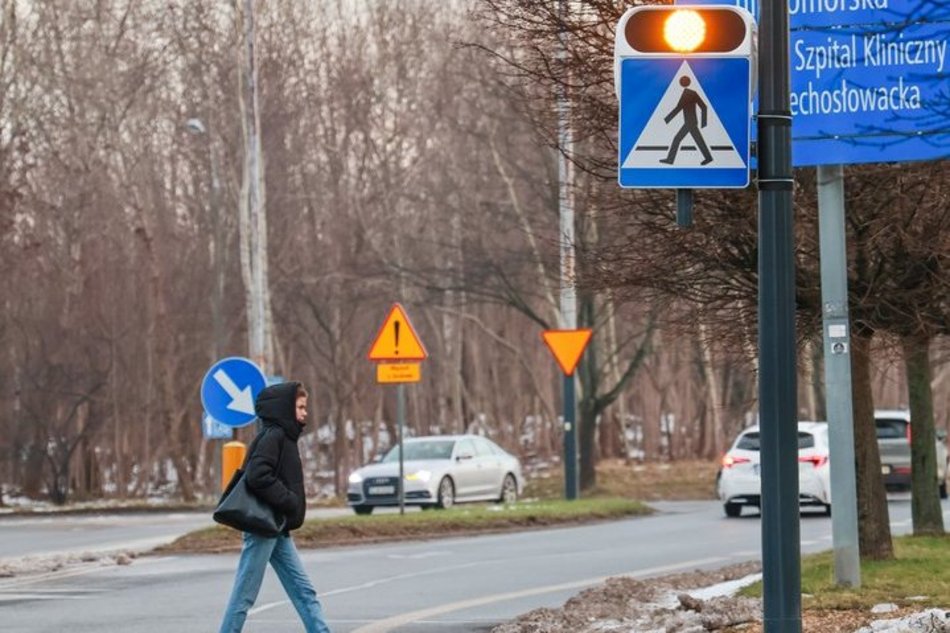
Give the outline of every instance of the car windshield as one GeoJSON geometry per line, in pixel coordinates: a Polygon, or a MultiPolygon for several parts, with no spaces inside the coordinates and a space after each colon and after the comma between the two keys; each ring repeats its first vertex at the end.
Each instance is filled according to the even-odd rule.
{"type": "Polygon", "coordinates": [[[890,419],[878,418],[876,421],[876,435],[877,439],[907,439],[907,421],[899,419],[890,419]]]}
{"type": "MultiPolygon", "coordinates": [[[[760,451],[760,436],[758,432],[750,432],[739,437],[735,448],[743,450],[756,451],[760,451]]],[[[811,448],[815,446],[815,438],[811,433],[799,432],[798,437],[798,449],[811,448]]]]}
{"type": "MultiPolygon", "coordinates": [[[[429,460],[450,459],[455,444],[454,440],[440,440],[436,441],[421,441],[407,442],[404,444],[405,450],[405,460],[429,460]]],[[[382,461],[385,462],[393,462],[399,460],[399,448],[397,445],[387,453],[382,461]]]]}

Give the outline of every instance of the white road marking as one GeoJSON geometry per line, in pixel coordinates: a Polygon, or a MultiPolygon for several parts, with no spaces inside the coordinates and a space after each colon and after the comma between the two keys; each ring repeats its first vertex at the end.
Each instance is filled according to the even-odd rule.
{"type": "Polygon", "coordinates": [[[389,554],[385,557],[393,559],[420,559],[450,555],[452,552],[444,551],[437,551],[433,552],[427,552],[416,554],[389,554]]]}
{"type": "MultiPolygon", "coordinates": [[[[431,569],[423,571],[396,575],[370,581],[353,586],[332,590],[322,592],[318,591],[318,598],[348,593],[365,589],[369,589],[386,583],[440,573],[447,571],[472,567],[482,564],[481,562],[472,562],[463,564],[431,569]]],[[[259,613],[284,605],[290,604],[290,600],[284,600],[270,603],[256,607],[248,611],[249,616],[259,613]]]]}
{"type": "Polygon", "coordinates": [[[396,628],[404,625],[447,613],[494,603],[571,589],[576,589],[601,583],[608,578],[621,576],[640,577],[669,572],[681,569],[701,566],[729,560],[723,556],[689,561],[681,563],[592,578],[553,585],[538,587],[517,591],[490,595],[446,604],[393,616],[356,629],[353,633],[388,633],[396,628]]]}
{"type": "Polygon", "coordinates": [[[265,604],[258,607],[253,608],[248,611],[248,617],[264,612],[282,605],[289,604],[289,600],[282,600],[277,602],[269,603],[265,604]]]}
{"type": "Polygon", "coordinates": [[[761,555],[761,550],[742,550],[740,551],[732,552],[730,556],[741,558],[752,557],[756,557],[761,555]]]}
{"type": "Polygon", "coordinates": [[[7,602],[11,602],[25,600],[69,600],[86,599],[90,596],[82,595],[54,595],[42,593],[10,593],[6,594],[0,594],[0,603],[7,602]]]}

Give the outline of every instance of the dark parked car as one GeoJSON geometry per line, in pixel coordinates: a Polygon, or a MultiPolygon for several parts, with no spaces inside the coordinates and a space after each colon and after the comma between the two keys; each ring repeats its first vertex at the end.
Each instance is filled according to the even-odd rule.
{"type": "MultiPolygon", "coordinates": [[[[876,431],[885,485],[889,491],[909,489],[911,484],[911,453],[910,442],[912,427],[909,410],[876,410],[875,415],[876,431]]],[[[948,469],[948,452],[946,444],[946,433],[940,430],[937,435],[935,446],[938,484],[941,499],[946,499],[948,495],[947,481],[948,469]]]]}

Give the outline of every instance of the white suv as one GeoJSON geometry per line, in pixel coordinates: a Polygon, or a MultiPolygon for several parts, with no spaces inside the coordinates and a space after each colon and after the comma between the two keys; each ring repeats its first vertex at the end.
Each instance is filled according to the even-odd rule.
{"type": "MultiPolygon", "coordinates": [[[[760,452],[760,426],[752,426],[742,431],[723,458],[717,485],[718,496],[724,502],[724,511],[727,517],[739,517],[744,506],[761,507],[760,452]]],[[[831,509],[828,430],[826,422],[798,422],[799,500],[801,506],[820,506],[830,515],[831,509]]]]}

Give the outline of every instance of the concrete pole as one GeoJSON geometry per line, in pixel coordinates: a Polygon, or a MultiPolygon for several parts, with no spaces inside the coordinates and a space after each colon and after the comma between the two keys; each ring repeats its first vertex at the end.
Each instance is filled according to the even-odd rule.
{"type": "Polygon", "coordinates": [[[244,0],[245,75],[244,96],[244,115],[246,162],[245,176],[247,189],[250,273],[250,308],[248,318],[249,351],[252,359],[259,365],[266,375],[270,375],[274,370],[266,335],[267,313],[265,301],[267,290],[266,214],[263,195],[263,162],[261,156],[260,124],[258,90],[258,79],[255,49],[255,28],[253,0],[244,0]]]}
{"type": "MultiPolygon", "coordinates": [[[[570,104],[566,86],[563,82],[558,88],[557,101],[558,123],[558,142],[560,269],[560,329],[576,329],[577,323],[575,256],[574,247],[575,238],[572,187],[573,169],[567,157],[573,151],[573,140],[570,119],[570,104]]],[[[563,400],[565,499],[572,500],[578,497],[577,439],[576,424],[576,385],[575,376],[564,376],[563,389],[563,400]]],[[[559,58],[563,68],[567,61],[567,32],[563,28],[559,34],[560,47],[559,58]]],[[[567,0],[560,0],[559,11],[562,20],[566,19],[568,11],[567,0]]]]}
{"type": "Polygon", "coordinates": [[[829,427],[831,491],[833,503],[832,526],[835,580],[839,586],[860,587],[860,565],[856,491],[856,482],[849,333],[846,240],[844,218],[845,199],[842,165],[817,167],[820,244],[820,256],[823,321],[824,363],[827,419],[829,427]]]}

